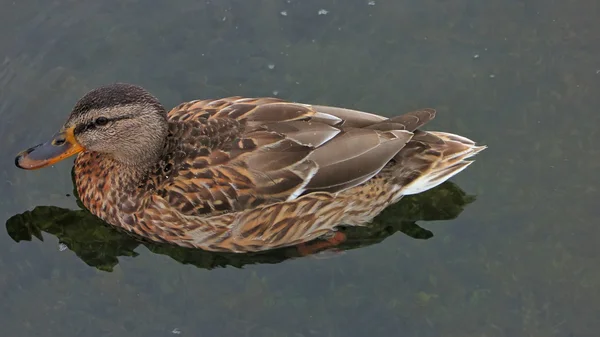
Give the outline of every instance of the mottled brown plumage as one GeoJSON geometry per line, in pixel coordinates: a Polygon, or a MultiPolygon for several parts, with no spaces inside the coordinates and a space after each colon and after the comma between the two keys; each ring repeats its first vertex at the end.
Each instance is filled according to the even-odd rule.
{"type": "MultiPolygon", "coordinates": [[[[53,141],[54,146],[63,146],[63,142],[76,144],[79,154],[75,162],[76,186],[83,204],[94,214],[107,222],[152,240],[208,250],[242,252],[259,251],[297,244],[332,234],[339,225],[364,225],[387,206],[408,194],[415,194],[436,186],[467,167],[472,162],[465,160],[485,148],[461,136],[438,132],[427,132],[417,129],[435,117],[435,110],[423,109],[392,118],[347,109],[287,102],[276,98],[250,98],[232,97],[215,100],[202,100],[183,103],[166,113],[158,101],[143,89],[132,85],[117,84],[93,90],[79,101],[61,133],[53,141]]],[[[17,159],[17,166],[35,168],[47,165],[54,159],[41,159],[47,150],[43,145],[24,152],[17,159]]]]}

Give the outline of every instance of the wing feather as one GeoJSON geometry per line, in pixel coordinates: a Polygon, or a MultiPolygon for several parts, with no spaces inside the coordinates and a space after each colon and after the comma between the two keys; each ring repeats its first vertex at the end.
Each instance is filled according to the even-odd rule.
{"type": "Polygon", "coordinates": [[[387,118],[364,112],[348,109],[286,102],[275,98],[250,98],[230,97],[217,100],[193,101],[179,105],[168,113],[171,126],[173,152],[178,153],[170,160],[175,167],[170,177],[158,184],[159,195],[185,215],[193,215],[237,211],[275,202],[294,199],[308,193],[319,192],[335,193],[363,183],[378,173],[411,139],[415,130],[435,116],[433,110],[426,109],[393,118],[387,118]]]}

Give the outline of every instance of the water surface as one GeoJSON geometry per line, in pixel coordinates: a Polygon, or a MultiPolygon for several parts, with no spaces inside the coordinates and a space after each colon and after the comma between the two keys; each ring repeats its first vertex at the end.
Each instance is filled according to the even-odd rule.
{"type": "Polygon", "coordinates": [[[600,234],[598,203],[600,72],[600,5],[594,1],[353,0],[87,1],[0,1],[0,191],[0,224],[10,219],[0,237],[0,325],[5,336],[597,336],[600,328],[600,250],[595,248],[600,234]],[[426,128],[459,133],[489,146],[466,171],[424,197],[408,199],[378,219],[373,228],[355,235],[361,239],[345,247],[344,253],[329,258],[297,257],[285,250],[271,255],[244,257],[177,250],[134,242],[81,214],[72,193],[71,160],[41,171],[27,172],[14,168],[14,154],[52,135],[65,120],[74,102],[89,89],[117,80],[144,85],[169,108],[185,100],[233,95],[276,96],[295,101],[343,106],[391,116],[422,107],[436,107],[439,116],[426,128]]]}

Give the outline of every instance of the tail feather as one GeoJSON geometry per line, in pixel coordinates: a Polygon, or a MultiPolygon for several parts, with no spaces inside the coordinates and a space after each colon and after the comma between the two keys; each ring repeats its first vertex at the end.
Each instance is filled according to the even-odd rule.
{"type": "Polygon", "coordinates": [[[484,150],[487,146],[478,146],[471,140],[463,136],[442,132],[427,132],[427,134],[420,135],[417,140],[411,141],[394,157],[398,168],[394,174],[402,187],[400,193],[404,195],[418,194],[437,186],[459,173],[473,163],[469,158],[484,150]]]}

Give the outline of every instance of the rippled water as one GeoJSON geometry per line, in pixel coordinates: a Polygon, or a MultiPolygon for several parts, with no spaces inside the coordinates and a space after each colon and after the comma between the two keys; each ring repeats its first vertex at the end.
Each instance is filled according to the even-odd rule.
{"type": "Polygon", "coordinates": [[[598,203],[599,133],[600,5],[592,0],[550,1],[334,0],[106,1],[0,1],[0,191],[0,220],[7,228],[0,232],[0,324],[3,336],[569,336],[596,336],[600,327],[600,295],[598,203]],[[426,128],[459,133],[490,146],[473,165],[450,182],[418,198],[409,198],[388,210],[368,229],[349,233],[352,239],[339,254],[298,258],[292,251],[285,250],[259,255],[240,256],[184,250],[138,242],[105,226],[80,210],[72,195],[71,160],[41,171],[27,172],[14,168],[14,154],[50,136],[60,127],[75,101],[90,88],[117,81],[135,82],[151,90],[168,108],[186,100],[232,95],[277,96],[296,101],[343,106],[391,115],[422,107],[435,107],[439,116],[426,128]]]}

